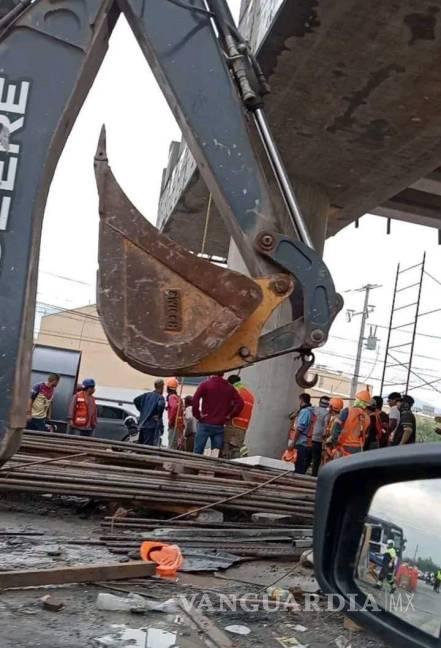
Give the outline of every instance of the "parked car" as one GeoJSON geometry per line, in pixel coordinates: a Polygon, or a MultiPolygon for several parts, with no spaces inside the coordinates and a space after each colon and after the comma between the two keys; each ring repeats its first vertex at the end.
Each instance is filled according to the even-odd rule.
{"type": "Polygon", "coordinates": [[[138,435],[137,425],[138,421],[136,408],[128,406],[123,406],[103,401],[97,400],[97,415],[98,419],[97,426],[94,432],[94,437],[103,438],[112,440],[136,442],[138,435]]]}

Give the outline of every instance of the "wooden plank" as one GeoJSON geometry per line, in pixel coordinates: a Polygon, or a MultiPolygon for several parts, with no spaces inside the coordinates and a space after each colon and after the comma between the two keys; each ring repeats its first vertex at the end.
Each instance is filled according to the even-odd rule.
{"type": "Polygon", "coordinates": [[[181,609],[183,615],[189,623],[189,625],[199,632],[203,632],[208,637],[210,644],[217,648],[233,648],[235,644],[230,639],[223,630],[222,630],[211,620],[193,606],[188,607],[179,602],[178,604],[181,609]]]}
{"type": "Polygon", "coordinates": [[[0,589],[31,587],[77,583],[82,583],[111,580],[119,580],[131,578],[140,578],[154,575],[156,570],[156,564],[152,562],[138,561],[123,563],[115,563],[96,565],[86,565],[35,570],[21,570],[0,572],[0,589]]]}

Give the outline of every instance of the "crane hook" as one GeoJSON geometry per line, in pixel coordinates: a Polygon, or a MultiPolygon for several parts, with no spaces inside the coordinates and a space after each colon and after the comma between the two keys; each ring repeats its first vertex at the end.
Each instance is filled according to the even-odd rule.
{"type": "Polygon", "coordinates": [[[307,380],[305,376],[310,369],[313,365],[315,361],[315,356],[311,351],[300,353],[300,357],[302,360],[302,364],[295,374],[297,384],[301,387],[306,389],[312,388],[317,384],[318,380],[318,376],[316,373],[311,380],[307,380]]]}

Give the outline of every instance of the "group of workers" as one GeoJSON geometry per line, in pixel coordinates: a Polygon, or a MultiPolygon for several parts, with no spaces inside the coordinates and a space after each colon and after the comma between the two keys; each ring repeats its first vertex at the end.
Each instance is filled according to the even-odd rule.
{"type": "Polygon", "coordinates": [[[400,563],[394,541],[390,538],[387,542],[385,550],[382,554],[381,564],[375,583],[376,588],[381,589],[386,583],[391,595],[396,591],[397,585],[401,586],[404,580],[409,592],[415,590],[418,577],[423,578],[428,584],[432,585],[435,592],[439,593],[441,584],[441,569],[437,569],[435,572],[424,575],[418,575],[418,571],[414,566],[413,568],[407,563],[400,563]],[[413,570],[415,582],[413,588],[411,575],[413,570]],[[409,576],[410,578],[410,590],[409,587],[409,576]]]}
{"type": "MultiPolygon", "coordinates": [[[[97,408],[94,396],[96,386],[94,378],[86,378],[77,388],[70,402],[67,417],[67,432],[72,435],[85,436],[91,437],[97,424],[97,408]]],[[[38,431],[45,431],[53,429],[49,423],[51,415],[51,406],[55,391],[60,381],[60,375],[51,372],[45,382],[38,383],[32,387],[27,410],[27,429],[38,431]]]]}
{"type": "Polygon", "coordinates": [[[212,454],[231,459],[239,457],[254,406],[255,399],[251,391],[242,383],[239,375],[230,375],[227,380],[223,374],[217,374],[203,381],[198,387],[193,396],[186,396],[184,401],[180,394],[180,384],[176,378],[156,379],[154,386],[154,391],[145,393],[135,398],[134,403],[139,412],[139,443],[151,445],[160,445],[164,430],[163,415],[166,411],[168,431],[168,444],[170,448],[190,451],[199,454],[203,454],[209,441],[212,454]],[[164,398],[164,388],[167,392],[164,398]]]}
{"type": "MultiPolygon", "coordinates": [[[[159,446],[164,430],[163,418],[167,413],[168,447],[203,454],[209,442],[212,454],[231,459],[239,457],[243,446],[255,403],[254,394],[242,383],[240,375],[231,375],[226,379],[223,374],[217,374],[201,382],[193,396],[181,397],[181,385],[176,378],[156,379],[154,389],[136,397],[133,402],[139,413],[139,419],[133,423],[139,431],[138,443],[159,446]]],[[[357,393],[352,405],[346,408],[341,397],[321,396],[317,407],[313,407],[309,393],[300,394],[298,410],[290,415],[292,423],[289,431],[287,448],[281,459],[294,463],[296,472],[303,475],[311,468],[315,477],[322,465],[333,459],[381,447],[414,443],[416,434],[416,421],[412,409],[414,398],[394,392],[388,396],[389,413],[383,412],[383,399],[379,396],[372,397],[367,388],[357,393]]],[[[88,377],[78,388],[71,401],[68,414],[68,433],[91,437],[97,423],[94,379],[88,377]]],[[[50,374],[46,382],[37,384],[32,389],[28,406],[28,429],[46,430],[52,398],[60,378],[57,374],[50,374]]]]}
{"type": "MultiPolygon", "coordinates": [[[[139,395],[133,401],[139,413],[139,418],[127,417],[126,424],[130,432],[136,427],[139,443],[160,446],[164,431],[164,411],[167,417],[168,447],[203,454],[209,442],[212,454],[230,459],[239,457],[252,414],[255,400],[251,391],[243,384],[239,375],[231,375],[226,380],[222,374],[217,374],[203,381],[192,396],[181,397],[181,385],[176,378],[156,379],[153,390],[139,395]]],[[[94,394],[96,386],[93,378],[87,378],[78,387],[71,400],[67,417],[69,435],[92,436],[97,424],[97,408],[94,394]]],[[[46,381],[33,385],[28,403],[27,429],[45,432],[50,429],[51,404],[60,378],[59,374],[51,373],[46,381]]]]}
{"type": "Polygon", "coordinates": [[[349,456],[362,451],[395,445],[415,443],[416,437],[416,420],[412,410],[415,401],[411,396],[393,392],[388,397],[389,413],[383,412],[383,399],[379,396],[372,397],[369,391],[365,389],[357,393],[352,406],[345,407],[342,399],[338,397],[321,396],[318,406],[313,407],[309,393],[302,393],[299,398],[299,409],[290,415],[292,422],[289,432],[287,448],[282,457],[284,461],[295,463],[295,471],[300,474],[305,474],[311,466],[312,476],[317,475],[321,465],[340,457],[349,456]]]}

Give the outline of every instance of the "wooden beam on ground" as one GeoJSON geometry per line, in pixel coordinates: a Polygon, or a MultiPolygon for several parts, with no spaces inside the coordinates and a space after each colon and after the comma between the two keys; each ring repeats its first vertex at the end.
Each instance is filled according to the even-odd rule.
{"type": "Polygon", "coordinates": [[[0,572],[0,589],[32,587],[101,581],[113,580],[124,580],[132,578],[141,578],[154,575],[156,570],[156,564],[152,562],[140,561],[133,561],[125,563],[115,563],[95,565],[86,565],[71,567],[61,567],[46,569],[19,570],[0,572]]]}

